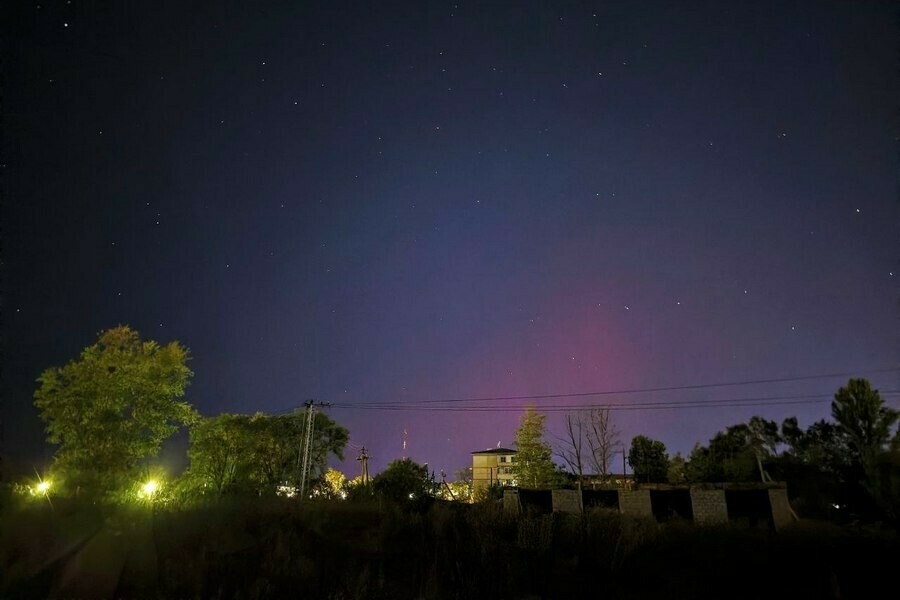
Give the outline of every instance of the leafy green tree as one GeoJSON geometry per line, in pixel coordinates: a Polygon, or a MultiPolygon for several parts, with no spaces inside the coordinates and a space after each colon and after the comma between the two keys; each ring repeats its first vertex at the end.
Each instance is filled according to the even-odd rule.
{"type": "Polygon", "coordinates": [[[686,462],[679,452],[676,455],[670,459],[667,471],[667,479],[669,483],[676,484],[681,484],[685,483],[687,479],[686,468],[686,462]]]}
{"type": "Polygon", "coordinates": [[[328,468],[321,477],[314,489],[314,495],[330,500],[339,499],[345,499],[347,495],[348,482],[345,475],[341,471],[332,468],[328,468]]]}
{"type": "Polygon", "coordinates": [[[724,432],[717,433],[709,442],[711,474],[716,481],[753,481],[757,479],[757,458],[753,449],[748,442],[751,436],[750,428],[745,423],[727,427],[724,432]]]}
{"type": "Polygon", "coordinates": [[[37,379],[40,385],[34,395],[34,401],[45,424],[49,442],[59,445],[54,458],[54,469],[74,486],[109,491],[136,474],[142,462],[157,455],[163,442],[183,425],[191,423],[196,419],[196,412],[188,403],[180,401],[193,373],[187,367],[189,353],[177,341],[161,346],[153,341],[142,341],[137,332],[126,326],[120,326],[100,333],[97,343],[85,348],[77,359],[62,367],[49,368],[37,379]]]}
{"type": "Polygon", "coordinates": [[[372,482],[374,492],[383,497],[402,504],[429,496],[434,496],[437,490],[437,485],[433,476],[429,474],[427,466],[420,465],[408,458],[391,461],[384,471],[375,476],[372,482]]]}
{"type": "Polygon", "coordinates": [[[710,452],[708,448],[698,443],[696,443],[688,457],[685,467],[685,477],[687,482],[692,483],[699,483],[712,481],[709,475],[711,470],[710,452]]]}
{"type": "Polygon", "coordinates": [[[633,469],[635,480],[639,482],[665,482],[669,461],[665,446],[661,441],[651,439],[641,434],[632,439],[631,446],[628,455],[628,461],[633,469]]]}
{"type": "Polygon", "coordinates": [[[254,440],[250,427],[250,417],[246,415],[235,415],[226,413],[214,417],[201,419],[191,428],[188,455],[190,462],[188,476],[195,479],[198,487],[206,488],[214,495],[218,497],[241,488],[248,489],[252,470],[252,451],[254,440]]]}
{"type": "Polygon", "coordinates": [[[686,469],[686,478],[691,482],[710,481],[766,481],[771,479],[764,465],[777,454],[777,447],[781,440],[777,423],[753,416],[747,424],[733,425],[718,433],[710,440],[708,447],[695,446],[686,469]]]}
{"type": "MultiPolygon", "coordinates": [[[[189,475],[193,481],[193,486],[217,495],[247,492],[273,494],[282,486],[298,486],[300,481],[301,459],[300,453],[305,441],[306,414],[300,411],[288,415],[272,416],[259,413],[252,415],[223,415],[203,420],[191,430],[191,438],[189,475]]],[[[326,473],[328,456],[334,456],[341,460],[349,437],[348,431],[320,411],[315,414],[311,448],[309,482],[314,482],[326,473]]]]}
{"type": "Polygon", "coordinates": [[[535,411],[534,407],[527,407],[516,433],[516,446],[517,450],[515,468],[515,473],[519,486],[527,488],[546,488],[551,487],[559,481],[559,474],[552,460],[552,448],[544,439],[546,416],[535,411]]]}

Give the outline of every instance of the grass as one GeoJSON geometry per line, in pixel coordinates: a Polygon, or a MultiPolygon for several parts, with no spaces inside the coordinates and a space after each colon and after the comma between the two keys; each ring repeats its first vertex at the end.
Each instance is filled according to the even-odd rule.
{"type": "Polygon", "coordinates": [[[189,508],[122,507],[112,511],[56,500],[52,508],[45,503],[3,504],[0,527],[0,597],[171,598],[475,599],[592,597],[613,598],[834,598],[873,597],[878,589],[891,589],[899,547],[896,535],[802,522],[780,533],[732,528],[702,528],[679,521],[660,526],[650,521],[625,517],[601,508],[581,516],[534,514],[508,518],[497,505],[458,505],[439,503],[413,510],[375,503],[310,503],[274,498],[231,501],[189,508]]]}

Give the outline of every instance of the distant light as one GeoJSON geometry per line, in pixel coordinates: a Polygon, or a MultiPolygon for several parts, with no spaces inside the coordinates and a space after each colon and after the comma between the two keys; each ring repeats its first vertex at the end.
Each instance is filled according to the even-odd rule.
{"type": "Polygon", "coordinates": [[[51,487],[51,482],[46,480],[38,482],[36,488],[37,493],[41,494],[46,495],[51,487]]]}
{"type": "Polygon", "coordinates": [[[348,495],[346,491],[341,491],[340,494],[340,496],[342,500],[346,500],[346,499],[348,495]]]}
{"type": "Polygon", "coordinates": [[[415,496],[414,493],[410,493],[409,495],[409,499],[414,499],[415,496]]]}

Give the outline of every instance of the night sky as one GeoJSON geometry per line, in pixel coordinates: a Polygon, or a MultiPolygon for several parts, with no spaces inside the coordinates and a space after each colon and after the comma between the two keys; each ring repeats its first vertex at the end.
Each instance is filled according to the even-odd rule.
{"type": "MultiPolygon", "coordinates": [[[[350,429],[352,443],[369,447],[373,473],[401,454],[404,429],[410,457],[451,473],[470,463],[469,452],[512,442],[524,399],[453,403],[454,411],[363,410],[362,403],[410,403],[447,399],[625,390],[844,373],[863,373],[882,391],[900,390],[897,372],[865,373],[898,367],[897,16],[894,2],[410,2],[406,3],[320,2],[61,2],[40,0],[3,8],[2,290],[4,455],[7,465],[42,468],[52,457],[31,399],[41,369],[71,360],[105,328],[128,323],[147,338],[189,346],[195,377],[186,397],[204,414],[288,410],[311,398],[334,403],[328,414],[350,429]],[[457,410],[468,405],[514,409],[495,412],[457,410]]],[[[795,414],[803,425],[829,414],[828,397],[847,377],[822,377],[790,382],[534,401],[538,406],[805,397],[804,404],[616,411],[624,441],[642,432],[681,452],[755,413],[778,420],[795,414]]],[[[356,474],[355,450],[349,448],[344,471],[356,474]]],[[[550,413],[549,424],[558,433],[563,413],[550,413]]]]}

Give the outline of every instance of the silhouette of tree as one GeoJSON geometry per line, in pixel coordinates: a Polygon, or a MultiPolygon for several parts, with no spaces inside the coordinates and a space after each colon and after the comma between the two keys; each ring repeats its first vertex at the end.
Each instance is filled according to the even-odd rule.
{"type": "Polygon", "coordinates": [[[669,463],[665,445],[660,441],[651,439],[641,434],[632,439],[631,446],[628,455],[628,462],[632,467],[636,482],[665,482],[669,463]]]}
{"type": "Polygon", "coordinates": [[[892,427],[898,421],[898,412],[886,406],[877,391],[872,389],[870,383],[864,379],[849,379],[847,386],[839,388],[831,405],[832,415],[841,433],[845,436],[852,461],[861,466],[875,459],[889,441],[892,427]]]}

